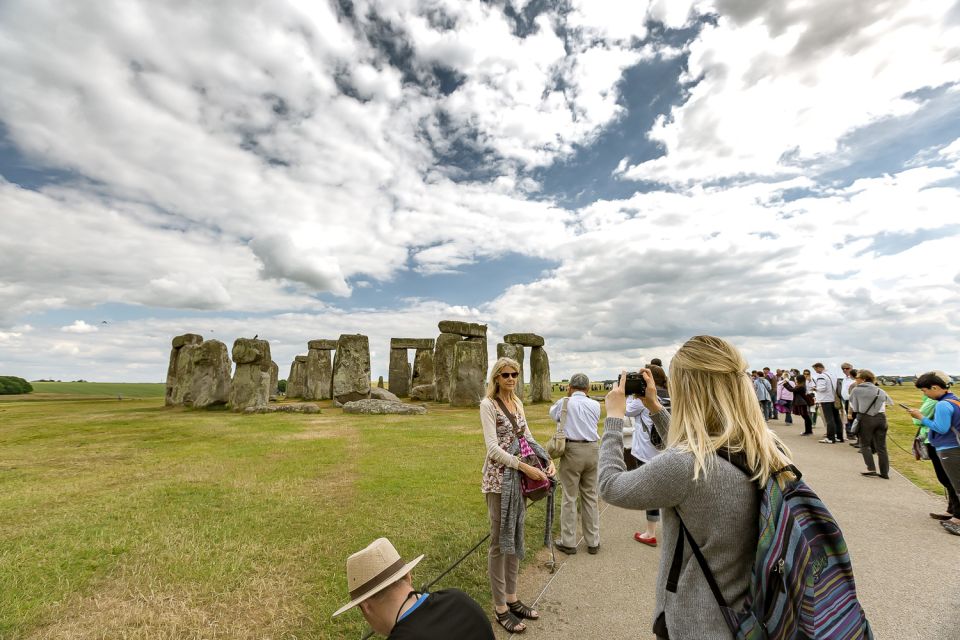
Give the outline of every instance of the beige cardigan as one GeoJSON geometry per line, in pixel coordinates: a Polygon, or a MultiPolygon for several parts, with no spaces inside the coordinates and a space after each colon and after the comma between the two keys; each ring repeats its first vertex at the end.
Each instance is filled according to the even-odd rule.
{"type": "MultiPolygon", "coordinates": [[[[496,413],[501,413],[495,401],[489,398],[484,398],[480,404],[480,415],[486,452],[486,456],[482,473],[486,474],[488,466],[492,461],[513,469],[518,469],[520,459],[508,453],[500,446],[496,428],[496,413]]],[[[523,406],[519,399],[515,399],[518,414],[525,417],[523,406]]],[[[530,441],[534,440],[528,426],[526,426],[524,436],[530,441]]]]}

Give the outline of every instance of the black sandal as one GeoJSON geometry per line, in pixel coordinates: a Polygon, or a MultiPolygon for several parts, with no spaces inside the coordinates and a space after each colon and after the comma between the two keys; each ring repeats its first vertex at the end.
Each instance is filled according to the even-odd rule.
{"type": "Polygon", "coordinates": [[[522,633],[526,630],[526,626],[513,614],[508,607],[508,610],[501,613],[495,610],[495,613],[497,621],[505,630],[512,634],[517,634],[522,633]]]}
{"type": "Polygon", "coordinates": [[[534,614],[534,610],[518,600],[512,603],[508,603],[509,610],[516,616],[521,619],[528,619],[535,620],[539,618],[539,613],[534,614]]]}

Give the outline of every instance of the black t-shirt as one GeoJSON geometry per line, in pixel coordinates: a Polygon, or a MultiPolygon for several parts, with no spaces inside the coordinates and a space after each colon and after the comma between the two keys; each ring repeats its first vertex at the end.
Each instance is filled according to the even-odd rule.
{"type": "Polygon", "coordinates": [[[431,593],[420,605],[395,625],[388,639],[392,640],[494,640],[494,634],[487,616],[478,604],[464,592],[454,589],[447,589],[431,593]]]}

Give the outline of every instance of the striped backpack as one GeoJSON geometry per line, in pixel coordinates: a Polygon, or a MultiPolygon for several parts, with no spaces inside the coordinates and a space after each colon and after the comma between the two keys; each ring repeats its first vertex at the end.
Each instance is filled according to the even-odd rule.
{"type": "MultiPolygon", "coordinates": [[[[782,490],[775,477],[769,479],[760,494],[759,536],[749,591],[743,611],[735,611],[727,604],[704,557],[681,518],[677,544],[667,583],[667,590],[675,593],[682,563],[684,538],[688,541],[733,636],[738,640],[789,640],[798,639],[873,640],[872,631],[857,597],[852,567],[845,541],[838,525],[826,506],[802,479],[799,470],[791,465],[787,469],[797,476],[782,490]]],[[[722,451],[721,455],[750,476],[742,459],[722,451]]]]}

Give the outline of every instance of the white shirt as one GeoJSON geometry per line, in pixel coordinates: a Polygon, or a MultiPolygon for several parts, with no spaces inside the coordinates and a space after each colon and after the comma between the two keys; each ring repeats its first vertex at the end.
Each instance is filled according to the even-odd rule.
{"type": "Polygon", "coordinates": [[[654,426],[649,412],[643,405],[640,399],[630,396],[626,400],[626,416],[634,418],[634,425],[633,440],[631,448],[631,455],[638,460],[646,462],[651,460],[661,452],[651,443],[650,433],[654,426]]]}
{"type": "Polygon", "coordinates": [[[843,400],[849,401],[850,397],[850,389],[854,382],[855,382],[854,378],[845,375],[841,382],[841,396],[843,400]]]}
{"type": "Polygon", "coordinates": [[[814,383],[815,403],[832,403],[836,397],[835,392],[836,381],[833,376],[826,373],[827,372],[819,373],[815,372],[812,377],[814,383]]]}
{"type": "MultiPolygon", "coordinates": [[[[566,422],[564,426],[564,431],[567,439],[590,441],[595,441],[599,440],[598,425],[601,413],[601,408],[598,402],[588,397],[581,391],[576,391],[568,398],[566,422]]],[[[563,399],[560,399],[550,408],[549,412],[554,421],[560,422],[563,399]]]]}

